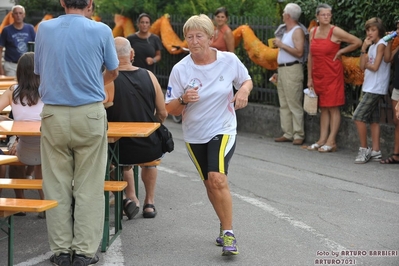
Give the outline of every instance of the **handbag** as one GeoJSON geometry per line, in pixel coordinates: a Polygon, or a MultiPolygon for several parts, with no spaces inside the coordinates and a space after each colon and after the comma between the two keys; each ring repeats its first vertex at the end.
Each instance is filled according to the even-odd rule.
{"type": "MultiPolygon", "coordinates": [[[[174,143],[172,134],[168,129],[166,126],[161,123],[159,128],[156,131],[161,141],[162,145],[162,152],[164,153],[168,152],[169,153],[173,151],[174,149],[174,143]]],[[[129,76],[122,72],[119,73],[121,73],[128,79],[135,89],[133,90],[132,91],[134,95],[140,99],[140,102],[144,103],[146,102],[141,94],[137,89],[135,83],[133,83],[129,76]]],[[[154,115],[150,110],[148,105],[144,104],[143,104],[145,110],[150,117],[153,121],[154,122],[158,122],[154,115]]]]}
{"type": "Polygon", "coordinates": [[[161,139],[162,145],[162,152],[164,153],[168,152],[169,153],[173,151],[174,149],[174,144],[173,137],[171,133],[168,129],[167,127],[162,124],[161,124],[159,129],[157,131],[161,139]]]}
{"type": "Polygon", "coordinates": [[[304,97],[303,109],[310,115],[315,115],[317,114],[318,106],[318,97],[315,93],[313,88],[309,88],[307,92],[305,88],[304,97]]]}

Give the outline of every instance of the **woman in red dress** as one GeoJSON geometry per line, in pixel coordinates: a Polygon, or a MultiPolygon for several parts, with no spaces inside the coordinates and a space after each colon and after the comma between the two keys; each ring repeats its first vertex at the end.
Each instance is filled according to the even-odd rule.
{"type": "Polygon", "coordinates": [[[362,41],[358,38],[352,35],[340,28],[331,24],[332,12],[331,6],[324,4],[319,4],[316,10],[316,16],[319,23],[319,26],[313,28],[310,32],[310,51],[308,59],[308,87],[314,89],[319,98],[319,107],[321,111],[320,120],[320,136],[318,141],[306,148],[309,150],[317,150],[320,152],[333,152],[337,150],[336,141],[336,137],[338,133],[341,118],[340,109],[345,103],[344,79],[343,66],[341,60],[341,55],[355,50],[362,45],[362,41]],[[341,48],[341,43],[347,43],[347,46],[341,48]]]}

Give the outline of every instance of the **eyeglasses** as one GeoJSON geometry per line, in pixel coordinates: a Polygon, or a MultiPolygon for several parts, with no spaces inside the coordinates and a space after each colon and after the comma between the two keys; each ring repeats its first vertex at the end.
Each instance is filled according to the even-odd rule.
{"type": "Polygon", "coordinates": [[[333,15],[331,14],[319,14],[319,16],[326,17],[330,17],[333,15]]]}

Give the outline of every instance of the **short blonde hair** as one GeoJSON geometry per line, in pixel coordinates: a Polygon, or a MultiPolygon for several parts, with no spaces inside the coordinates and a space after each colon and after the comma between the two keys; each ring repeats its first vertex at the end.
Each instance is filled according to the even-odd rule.
{"type": "Polygon", "coordinates": [[[207,15],[201,14],[199,15],[195,15],[190,17],[185,23],[183,27],[183,32],[185,37],[187,33],[187,32],[191,30],[200,30],[206,33],[210,39],[214,34],[214,25],[212,21],[207,15]]]}

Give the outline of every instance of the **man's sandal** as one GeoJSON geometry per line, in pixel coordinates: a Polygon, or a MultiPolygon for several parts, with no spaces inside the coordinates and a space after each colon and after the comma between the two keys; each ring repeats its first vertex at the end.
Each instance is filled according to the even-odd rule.
{"type": "Polygon", "coordinates": [[[154,205],[152,204],[145,204],[143,208],[143,212],[142,214],[144,218],[155,218],[155,217],[157,214],[157,212],[154,205]],[[149,212],[147,212],[144,210],[148,208],[151,208],[155,211],[149,212]]]}
{"type": "Polygon", "coordinates": [[[125,213],[129,220],[133,219],[137,214],[139,211],[139,207],[137,206],[135,202],[128,198],[127,198],[123,200],[123,209],[125,213]]]}
{"type": "Polygon", "coordinates": [[[394,156],[399,157],[399,154],[393,154],[393,155],[385,159],[380,161],[381,164],[399,164],[399,160],[396,160],[394,157],[394,156]]]}

